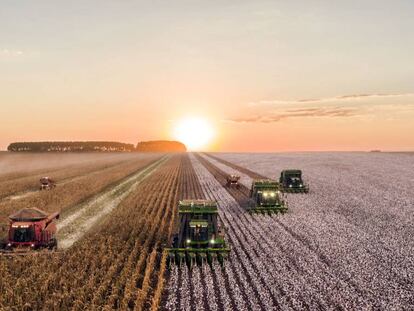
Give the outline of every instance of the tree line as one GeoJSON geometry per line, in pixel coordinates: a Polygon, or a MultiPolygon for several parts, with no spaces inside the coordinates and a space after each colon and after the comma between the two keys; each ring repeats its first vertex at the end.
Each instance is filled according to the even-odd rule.
{"type": "Polygon", "coordinates": [[[13,152],[131,152],[135,151],[142,152],[186,152],[186,146],[180,142],[159,140],[160,141],[142,141],[137,143],[136,147],[132,144],[118,142],[104,141],[72,141],[68,142],[64,141],[46,142],[17,142],[11,143],[6,150],[13,152]]]}
{"type": "Polygon", "coordinates": [[[67,142],[57,141],[55,142],[18,142],[12,143],[7,147],[8,151],[17,152],[127,152],[134,151],[135,149],[133,144],[129,144],[117,142],[95,141],[87,141],[81,142],[75,141],[67,142]]]}

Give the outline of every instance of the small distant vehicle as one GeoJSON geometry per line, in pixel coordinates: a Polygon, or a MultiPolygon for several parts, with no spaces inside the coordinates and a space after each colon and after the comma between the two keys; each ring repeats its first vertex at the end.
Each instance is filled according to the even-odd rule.
{"type": "Polygon", "coordinates": [[[280,189],[282,192],[293,193],[308,193],[309,191],[309,185],[305,184],[302,178],[302,171],[300,170],[294,169],[290,169],[288,170],[284,170],[282,171],[279,179],[280,189]]]}
{"type": "Polygon", "coordinates": [[[287,203],[283,200],[282,195],[279,190],[279,186],[277,182],[273,180],[267,179],[257,179],[252,181],[252,186],[250,192],[248,210],[250,214],[257,213],[267,214],[286,213],[288,210],[287,203]]]}
{"type": "Polygon", "coordinates": [[[240,177],[239,175],[231,174],[226,177],[226,186],[229,187],[236,187],[237,189],[240,188],[240,184],[239,183],[240,177]]]}
{"type": "Polygon", "coordinates": [[[53,180],[49,177],[43,177],[39,179],[40,185],[40,190],[50,190],[56,187],[54,180],[53,180]]]}
{"type": "Polygon", "coordinates": [[[223,265],[228,256],[230,249],[227,244],[224,236],[224,232],[219,223],[217,205],[216,201],[204,200],[183,200],[179,202],[179,226],[172,239],[171,246],[165,249],[168,253],[168,266],[175,264],[179,266],[185,264],[190,268],[196,264],[201,266],[206,263],[211,265],[216,261],[223,265]]]}
{"type": "Polygon", "coordinates": [[[54,222],[55,219],[59,219],[59,211],[48,215],[48,214],[36,208],[28,208],[17,211],[15,214],[9,216],[10,221],[7,240],[3,245],[2,253],[21,254],[26,254],[39,249],[56,250],[58,246],[56,236],[57,228],[54,222]]]}

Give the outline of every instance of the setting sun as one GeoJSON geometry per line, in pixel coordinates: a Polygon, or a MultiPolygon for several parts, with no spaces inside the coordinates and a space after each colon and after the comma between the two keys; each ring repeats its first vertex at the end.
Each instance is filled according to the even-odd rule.
{"type": "Polygon", "coordinates": [[[202,149],[207,147],[214,135],[214,131],[212,126],[207,120],[200,118],[188,118],[177,121],[175,125],[173,134],[174,138],[185,144],[189,150],[193,151],[202,149]]]}

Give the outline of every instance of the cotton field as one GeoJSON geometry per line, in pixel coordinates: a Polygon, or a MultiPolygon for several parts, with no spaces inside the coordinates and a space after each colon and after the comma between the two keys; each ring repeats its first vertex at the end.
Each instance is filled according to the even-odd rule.
{"type": "Polygon", "coordinates": [[[230,259],[222,271],[208,267],[174,270],[169,281],[166,308],[170,310],[189,309],[281,310],[296,309],[408,309],[414,307],[413,281],[414,277],[413,209],[414,205],[414,154],[332,153],[310,153],[306,154],[207,154],[191,156],[192,163],[205,197],[219,202],[220,215],[232,248],[230,259]],[[282,216],[249,215],[243,207],[252,179],[260,176],[278,179],[281,169],[298,168],[303,170],[305,179],[312,190],[307,194],[286,194],[290,212],[282,216]],[[234,173],[240,175],[243,188],[239,192],[231,191],[223,187],[224,176],[234,173]],[[212,288],[220,288],[215,297],[212,288]],[[200,273],[203,277],[201,283],[206,285],[200,288],[200,273]],[[185,287],[184,292],[176,289],[185,287]]]}

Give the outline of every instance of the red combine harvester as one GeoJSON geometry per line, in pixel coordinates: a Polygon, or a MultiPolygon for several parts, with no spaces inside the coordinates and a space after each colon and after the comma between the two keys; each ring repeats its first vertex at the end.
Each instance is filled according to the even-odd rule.
{"type": "Polygon", "coordinates": [[[49,177],[43,177],[39,179],[40,185],[40,190],[50,190],[57,186],[56,185],[54,181],[49,177]]]}
{"type": "Polygon", "coordinates": [[[10,216],[9,215],[10,222],[7,241],[5,243],[3,247],[2,253],[23,254],[29,253],[30,251],[40,249],[46,249],[53,250],[57,249],[57,241],[55,236],[57,229],[54,220],[59,218],[59,213],[57,212],[49,215],[39,209],[33,208],[26,209],[23,209],[10,216]]]}

